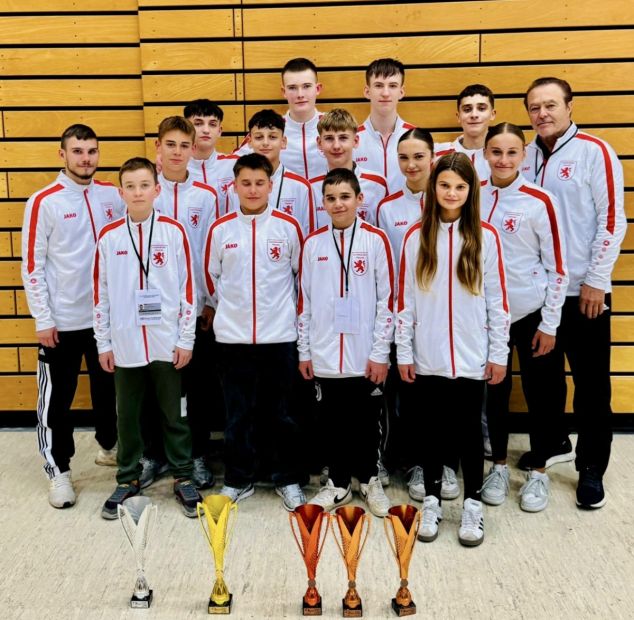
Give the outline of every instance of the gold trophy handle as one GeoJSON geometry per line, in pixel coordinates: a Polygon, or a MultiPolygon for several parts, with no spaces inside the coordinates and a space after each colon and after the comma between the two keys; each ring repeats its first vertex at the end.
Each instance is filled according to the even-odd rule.
{"type": "Polygon", "coordinates": [[[237,503],[232,502],[229,509],[229,513],[227,520],[231,519],[230,522],[230,528],[228,528],[225,539],[226,540],[225,547],[226,548],[228,547],[235,525],[237,517],[237,510],[238,508],[237,503]],[[233,515],[230,514],[233,513],[233,515]]]}
{"type": "Polygon", "coordinates": [[[198,503],[196,508],[198,519],[205,537],[208,542],[209,547],[213,556],[213,547],[211,539],[204,525],[203,521],[201,517],[201,509],[204,512],[203,504],[198,503]]]}
{"type": "MultiPolygon", "coordinates": [[[[369,517],[364,519],[364,520],[367,524],[367,526],[365,532],[365,536],[357,554],[357,559],[359,559],[360,558],[368,538],[371,524],[371,520],[369,517]]],[[[368,515],[363,515],[366,516],[368,515]]]]}
{"type": "Polygon", "coordinates": [[[389,533],[387,523],[389,519],[391,525],[391,518],[389,514],[384,517],[383,523],[388,543],[393,554],[398,563],[398,557],[395,546],[392,542],[392,540],[389,533]]]}

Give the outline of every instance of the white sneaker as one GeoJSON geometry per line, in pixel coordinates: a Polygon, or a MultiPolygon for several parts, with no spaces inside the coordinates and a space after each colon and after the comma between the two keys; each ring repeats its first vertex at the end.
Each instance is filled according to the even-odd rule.
{"type": "Polygon", "coordinates": [[[483,542],[484,534],[483,506],[481,501],[474,500],[468,497],[464,502],[461,523],[459,530],[459,541],[462,545],[471,547],[480,545],[483,542]]]}
{"type": "Polygon", "coordinates": [[[548,475],[534,470],[527,475],[527,479],[520,491],[520,506],[522,510],[529,512],[538,512],[543,510],[547,507],[549,499],[549,488],[550,484],[548,475]]]}
{"type": "Polygon", "coordinates": [[[443,465],[443,470],[441,486],[441,498],[447,500],[456,499],[460,494],[460,490],[455,471],[449,467],[443,465]]]}
{"type": "Polygon", "coordinates": [[[424,542],[432,542],[438,537],[438,524],[442,519],[442,508],[437,497],[429,495],[424,498],[422,520],[418,535],[418,539],[424,542]]]}
{"type": "Polygon", "coordinates": [[[311,499],[309,503],[319,505],[323,507],[325,511],[329,511],[335,508],[348,503],[352,500],[352,492],[350,483],[347,488],[339,487],[335,487],[331,479],[328,479],[326,485],[322,486],[317,494],[311,499]]]}
{"type": "Polygon", "coordinates": [[[284,486],[275,488],[276,493],[283,499],[284,508],[289,511],[292,511],[299,506],[306,503],[306,498],[301,488],[298,484],[291,484],[284,486]]]}
{"type": "Polygon", "coordinates": [[[62,509],[70,507],[74,505],[76,501],[76,495],[72,483],[70,470],[59,474],[50,480],[49,493],[49,502],[53,507],[62,509]]]}
{"type": "Polygon", "coordinates": [[[329,468],[328,466],[324,466],[321,471],[320,473],[320,477],[319,482],[320,482],[320,486],[326,486],[329,478],[329,468]]]}
{"type": "Polygon", "coordinates": [[[390,486],[390,476],[388,471],[383,464],[382,460],[379,460],[378,465],[377,471],[377,475],[380,480],[383,487],[390,486]]]}
{"type": "Polygon", "coordinates": [[[111,450],[106,450],[100,447],[95,458],[95,464],[103,466],[117,466],[117,443],[111,450]]]}
{"type": "Polygon", "coordinates": [[[360,483],[360,493],[363,499],[366,503],[370,511],[377,517],[385,517],[388,513],[391,503],[384,491],[380,480],[378,476],[372,476],[367,484],[360,483]]]}
{"type": "Polygon", "coordinates": [[[415,466],[408,471],[411,473],[408,483],[408,491],[411,498],[417,501],[423,501],[425,497],[424,475],[422,467],[418,466],[415,466]]]}
{"type": "Polygon", "coordinates": [[[510,474],[507,464],[494,464],[491,467],[487,476],[484,480],[481,490],[481,498],[486,504],[497,506],[503,504],[509,492],[510,474]]]}
{"type": "Polygon", "coordinates": [[[244,487],[240,488],[223,485],[222,489],[220,490],[219,494],[226,496],[230,498],[232,502],[236,503],[253,495],[254,491],[254,486],[252,483],[244,487]]]}

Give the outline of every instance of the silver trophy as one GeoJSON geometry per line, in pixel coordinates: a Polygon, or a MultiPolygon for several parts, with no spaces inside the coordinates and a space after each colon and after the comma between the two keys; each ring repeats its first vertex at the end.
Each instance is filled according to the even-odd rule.
{"type": "Polygon", "coordinates": [[[153,592],[150,588],[144,573],[145,553],[150,530],[156,517],[157,507],[151,503],[151,499],[144,496],[135,496],[127,499],[117,507],[119,519],[130,544],[134,552],[136,564],[137,576],[133,595],[130,601],[131,608],[149,608],[153,597],[153,592]]]}

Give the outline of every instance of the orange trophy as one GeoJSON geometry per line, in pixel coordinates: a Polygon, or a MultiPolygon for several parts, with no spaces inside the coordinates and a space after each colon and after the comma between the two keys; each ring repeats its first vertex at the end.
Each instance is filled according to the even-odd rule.
{"type": "Polygon", "coordinates": [[[303,616],[316,616],[322,614],[321,598],[316,587],[316,569],[326,539],[328,523],[326,523],[325,534],[320,543],[320,537],[323,521],[328,522],[330,515],[320,506],[313,504],[299,505],[294,511],[288,513],[292,532],[307,569],[308,579],[308,587],[303,599],[303,616]],[[299,531],[299,538],[296,532],[294,524],[296,520],[299,531]]]}
{"type": "Polygon", "coordinates": [[[395,598],[392,599],[392,608],[399,617],[416,614],[416,608],[409,590],[407,581],[408,571],[420,523],[421,513],[416,507],[408,504],[392,506],[384,520],[384,525],[387,538],[399,566],[401,582],[395,598]],[[394,545],[387,526],[388,520],[391,525],[394,541],[394,545]]]}
{"type": "Polygon", "coordinates": [[[362,601],[356,589],[356,570],[369,533],[371,520],[363,508],[352,506],[339,507],[335,512],[335,516],[330,522],[332,532],[347,569],[348,579],[348,589],[343,601],[343,617],[349,618],[362,617],[362,601]],[[338,540],[333,522],[336,521],[340,532],[341,542],[338,540]]]}

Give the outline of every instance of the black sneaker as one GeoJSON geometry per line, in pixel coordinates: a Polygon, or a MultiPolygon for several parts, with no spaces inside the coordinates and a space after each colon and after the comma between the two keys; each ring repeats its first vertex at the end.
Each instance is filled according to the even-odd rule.
{"type": "MultiPolygon", "coordinates": [[[[566,438],[546,459],[545,467],[548,468],[556,464],[574,460],[575,456],[575,452],[569,438],[566,438]]],[[[517,465],[518,469],[528,471],[540,466],[535,464],[535,460],[531,451],[528,451],[521,455],[517,465]]]]}
{"type": "Polygon", "coordinates": [[[207,489],[212,487],[215,483],[215,478],[213,474],[210,470],[206,462],[205,458],[201,456],[193,460],[193,465],[192,480],[197,489],[207,489]]]}
{"type": "Polygon", "coordinates": [[[174,486],[174,492],[177,500],[181,505],[182,511],[187,517],[194,518],[197,516],[197,503],[202,502],[202,498],[198,491],[190,479],[180,479],[175,481],[174,486]]]}
{"type": "Polygon", "coordinates": [[[605,505],[606,501],[604,489],[601,475],[596,467],[592,466],[586,466],[579,473],[579,480],[576,492],[576,503],[578,507],[585,509],[598,509],[605,505]]]}
{"type": "Polygon", "coordinates": [[[117,485],[115,490],[105,503],[104,503],[101,514],[104,519],[111,520],[117,519],[118,515],[118,511],[117,506],[121,504],[130,497],[137,496],[140,492],[140,487],[138,481],[131,481],[133,482],[117,485]]]}

